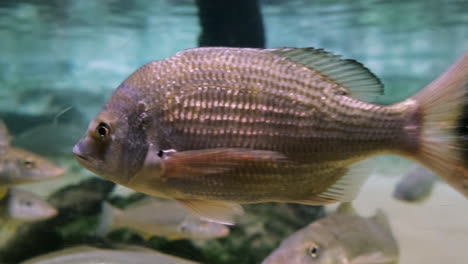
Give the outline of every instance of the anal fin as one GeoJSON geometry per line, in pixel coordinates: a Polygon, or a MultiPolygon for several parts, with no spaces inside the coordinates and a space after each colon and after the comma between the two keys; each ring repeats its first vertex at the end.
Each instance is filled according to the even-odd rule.
{"type": "Polygon", "coordinates": [[[176,200],[189,209],[201,218],[209,221],[227,225],[233,225],[235,216],[244,214],[242,207],[238,204],[223,201],[201,200],[176,200]]]}
{"type": "Polygon", "coordinates": [[[332,185],[323,192],[317,195],[317,197],[322,199],[334,201],[345,202],[349,202],[353,201],[359,192],[361,187],[370,175],[371,171],[366,163],[360,162],[349,167],[348,172],[344,175],[332,185]]]}

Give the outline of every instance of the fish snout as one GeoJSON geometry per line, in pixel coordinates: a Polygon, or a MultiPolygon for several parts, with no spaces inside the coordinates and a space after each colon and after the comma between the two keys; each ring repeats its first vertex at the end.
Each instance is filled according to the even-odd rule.
{"type": "Polygon", "coordinates": [[[58,210],[55,208],[51,206],[47,208],[46,207],[44,211],[44,215],[43,219],[47,219],[55,217],[58,213],[58,210]]]}
{"type": "Polygon", "coordinates": [[[88,136],[84,136],[86,137],[81,138],[75,145],[72,150],[73,153],[80,163],[81,162],[89,162],[94,159],[95,159],[93,153],[94,155],[93,149],[94,151],[93,144],[93,140],[88,136]]]}

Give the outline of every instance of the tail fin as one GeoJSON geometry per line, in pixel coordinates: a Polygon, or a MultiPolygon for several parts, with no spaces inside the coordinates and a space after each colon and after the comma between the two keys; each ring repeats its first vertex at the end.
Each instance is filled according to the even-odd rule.
{"type": "Polygon", "coordinates": [[[460,59],[451,66],[448,70],[409,100],[414,100],[418,102],[419,110],[422,115],[422,123],[419,142],[419,151],[415,159],[436,173],[449,184],[468,198],[468,142],[466,139],[468,127],[468,51],[460,59]]]}
{"type": "Polygon", "coordinates": [[[114,207],[107,202],[103,202],[102,205],[101,210],[101,214],[99,218],[96,230],[96,235],[102,237],[104,237],[107,233],[113,229],[114,223],[114,219],[119,212],[120,210],[114,207]]]}

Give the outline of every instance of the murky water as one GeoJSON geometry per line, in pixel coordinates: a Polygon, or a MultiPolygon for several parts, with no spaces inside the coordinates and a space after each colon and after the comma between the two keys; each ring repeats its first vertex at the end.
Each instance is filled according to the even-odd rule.
{"type": "MultiPolygon", "coordinates": [[[[40,154],[67,169],[67,173],[60,179],[17,187],[31,190],[45,198],[65,186],[77,183],[94,176],[74,162],[71,151],[73,145],[86,129],[87,125],[117,86],[131,73],[146,62],[165,58],[181,50],[198,46],[199,26],[197,4],[191,0],[131,1],[116,0],[100,1],[85,0],[23,1],[0,1],[0,119],[4,120],[12,135],[12,144],[40,154]]],[[[442,72],[468,48],[468,1],[456,0],[395,1],[373,0],[350,1],[262,0],[261,4],[267,47],[316,47],[360,61],[381,79],[385,85],[385,95],[378,98],[378,102],[388,104],[404,99],[421,89],[442,72]]],[[[401,263],[468,263],[468,254],[462,247],[468,243],[468,204],[464,198],[442,182],[438,181],[432,197],[422,205],[406,204],[393,199],[391,193],[398,177],[415,165],[409,161],[393,157],[378,157],[371,164],[373,175],[356,201],[357,210],[364,215],[370,215],[377,207],[387,211],[400,245],[401,263]]],[[[165,252],[185,253],[184,257],[207,263],[236,263],[231,254],[248,254],[249,249],[240,247],[239,243],[250,244],[237,235],[232,242],[229,237],[210,242],[193,242],[147,241],[114,235],[107,243],[136,241],[141,244],[160,250],[163,244],[165,252]],[[234,250],[225,249],[220,245],[237,245],[234,250]]],[[[30,249],[19,253],[29,257],[75,244],[98,243],[92,238],[99,208],[86,214],[76,214],[55,223],[60,227],[52,232],[35,231],[37,241],[48,234],[51,238],[35,249],[36,243],[22,244],[30,249]]],[[[11,239],[22,234],[20,229],[6,229],[0,225],[0,236],[6,241],[2,247],[7,249],[11,239]]],[[[119,202],[133,192],[118,186],[113,194],[107,194],[101,198],[119,202]]],[[[258,236],[267,235],[267,229],[260,229],[258,236]]],[[[255,263],[255,258],[245,258],[246,263],[255,263]]],[[[292,232],[294,228],[288,227],[283,237],[292,232]]],[[[268,244],[268,250],[258,251],[267,254],[273,246],[268,244]]],[[[13,258],[10,252],[6,263],[13,258]]],[[[263,247],[256,242],[256,249],[263,247]]],[[[64,208],[60,215],[67,214],[64,208]]]]}

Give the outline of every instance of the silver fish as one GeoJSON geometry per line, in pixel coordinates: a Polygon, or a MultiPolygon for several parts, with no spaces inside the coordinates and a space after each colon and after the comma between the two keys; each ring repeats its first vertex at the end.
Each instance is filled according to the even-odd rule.
{"type": "Polygon", "coordinates": [[[221,224],[203,220],[176,202],[171,200],[157,200],[150,198],[139,202],[135,205],[132,205],[123,210],[114,207],[107,203],[103,203],[103,211],[98,229],[98,233],[103,234],[110,230],[122,227],[127,227],[136,230],[146,237],[157,236],[163,236],[172,239],[205,239],[223,237],[229,234],[229,228],[221,224]]]}
{"type": "Polygon", "coordinates": [[[390,226],[384,213],[379,209],[375,216],[367,218],[361,217],[356,214],[350,204],[342,204],[338,209],[337,213],[328,217],[319,220],[298,231],[283,241],[278,249],[277,249],[262,262],[262,264],[313,264],[393,264],[398,263],[399,251],[397,243],[392,233],[390,226]]]}
{"type": "Polygon", "coordinates": [[[88,246],[78,246],[70,248],[46,254],[23,262],[20,264],[61,264],[65,263],[70,264],[127,264],[129,263],[136,264],[197,264],[195,262],[147,249],[135,249],[136,247],[118,250],[102,249],[95,248],[88,246]]]}
{"type": "Polygon", "coordinates": [[[44,220],[53,217],[57,214],[57,210],[53,207],[47,202],[40,197],[30,192],[23,190],[12,188],[10,188],[5,196],[0,201],[0,222],[13,221],[24,222],[44,220]]]}

